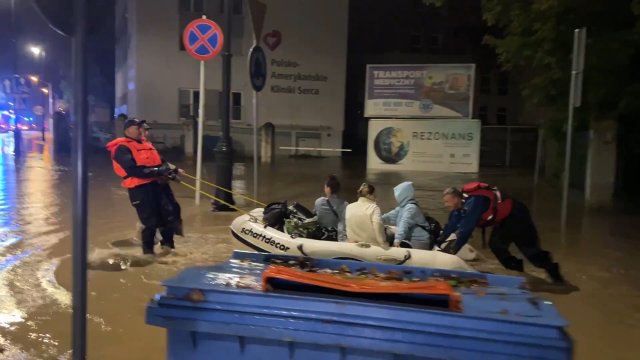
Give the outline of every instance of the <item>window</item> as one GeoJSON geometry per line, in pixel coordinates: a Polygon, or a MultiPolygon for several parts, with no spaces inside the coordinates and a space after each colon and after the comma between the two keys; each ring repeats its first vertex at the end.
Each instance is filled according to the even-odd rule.
{"type": "Polygon", "coordinates": [[[187,25],[193,20],[199,18],[204,14],[205,9],[204,0],[179,0],[179,30],[178,34],[179,40],[179,51],[186,51],[183,43],[183,32],[187,25]]]}
{"type": "Polygon", "coordinates": [[[507,113],[507,109],[503,107],[499,107],[497,110],[496,115],[496,121],[497,125],[507,125],[508,121],[507,113]]]}
{"type": "MultiPolygon", "coordinates": [[[[243,1],[245,0],[231,0],[232,12],[233,15],[243,15],[243,1]]],[[[220,14],[224,14],[225,0],[218,0],[219,4],[219,12],[220,14]]]]}
{"type": "Polygon", "coordinates": [[[233,4],[232,2],[233,8],[233,15],[242,15],[243,13],[243,0],[233,0],[233,4]]]}
{"type": "Polygon", "coordinates": [[[242,92],[232,92],[231,103],[232,108],[231,110],[231,114],[232,116],[231,120],[238,121],[242,120],[242,92]]]}
{"type": "Polygon", "coordinates": [[[204,0],[193,0],[192,6],[193,8],[193,12],[204,12],[204,0]]]}
{"type": "Polygon", "coordinates": [[[432,34],[429,39],[429,48],[432,49],[440,49],[442,45],[442,38],[441,34],[432,34]]]}
{"type": "MultiPolygon", "coordinates": [[[[198,89],[179,89],[179,119],[196,119],[199,117],[200,93],[198,89]]],[[[218,121],[220,118],[220,113],[219,100],[220,92],[217,90],[206,89],[206,94],[205,117],[207,121],[218,121]]]]}
{"type": "Polygon", "coordinates": [[[423,35],[424,34],[418,33],[412,33],[410,37],[410,47],[412,52],[422,52],[424,46],[423,35]]]}
{"type": "Polygon", "coordinates": [[[199,95],[199,91],[191,89],[179,89],[179,116],[181,119],[198,118],[199,95]]]}
{"type": "Polygon", "coordinates": [[[182,13],[200,13],[204,12],[204,0],[179,0],[179,11],[182,13]]]}
{"type": "Polygon", "coordinates": [[[486,106],[480,106],[478,109],[478,119],[482,121],[481,122],[484,126],[487,122],[488,120],[488,107],[486,106]]]}
{"type": "Polygon", "coordinates": [[[498,95],[504,96],[509,94],[509,77],[507,73],[503,72],[499,74],[498,85],[498,95]]]}
{"type": "Polygon", "coordinates": [[[484,73],[480,75],[480,93],[485,94],[490,94],[491,92],[491,75],[488,73],[484,73]]]}
{"type": "Polygon", "coordinates": [[[182,12],[189,12],[191,7],[191,0],[179,0],[179,11],[182,12]]]}

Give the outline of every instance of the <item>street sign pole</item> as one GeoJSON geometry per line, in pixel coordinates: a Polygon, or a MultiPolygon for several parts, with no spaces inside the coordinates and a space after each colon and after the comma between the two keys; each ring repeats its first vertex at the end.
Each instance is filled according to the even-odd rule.
{"type": "Polygon", "coordinates": [[[197,150],[196,185],[195,204],[198,206],[200,203],[201,179],[202,169],[202,164],[203,132],[205,117],[205,61],[200,61],[200,76],[199,105],[198,138],[197,150]]]}
{"type": "Polygon", "coordinates": [[[200,205],[203,147],[203,141],[204,123],[206,118],[205,109],[206,94],[205,79],[205,61],[213,58],[222,50],[224,42],[224,36],[220,27],[214,22],[208,19],[203,15],[201,19],[197,19],[188,24],[183,33],[183,43],[188,54],[194,58],[200,61],[199,102],[197,134],[196,182],[195,204],[200,205]]]}
{"type": "Polygon", "coordinates": [[[263,90],[266,83],[267,74],[266,73],[266,56],[262,48],[258,45],[256,40],[253,47],[251,48],[248,59],[248,67],[250,80],[253,90],[253,143],[254,175],[254,197],[257,198],[258,176],[258,154],[257,149],[258,143],[257,139],[258,109],[258,93],[263,90]]]}
{"type": "Polygon", "coordinates": [[[258,134],[257,135],[258,127],[257,128],[258,121],[258,92],[254,90],[253,93],[253,196],[256,200],[258,197],[258,153],[257,149],[258,145],[258,140],[257,142],[258,134]]]}
{"type": "Polygon", "coordinates": [[[258,92],[261,91],[266,80],[266,74],[261,85],[255,78],[256,77],[253,58],[256,47],[259,47],[259,40],[261,39],[265,16],[267,9],[266,4],[257,0],[249,0],[249,5],[254,33],[254,45],[249,57],[249,71],[253,90],[253,192],[254,198],[258,199],[258,183],[259,179],[258,168],[258,108],[258,92]]]}
{"type": "Polygon", "coordinates": [[[565,164],[564,169],[561,217],[562,240],[565,242],[567,216],[568,198],[570,174],[571,150],[573,127],[574,108],[581,106],[582,78],[582,74],[584,70],[584,62],[586,42],[586,28],[583,28],[574,30],[573,58],[572,65],[568,111],[568,120],[566,132],[565,164]]]}

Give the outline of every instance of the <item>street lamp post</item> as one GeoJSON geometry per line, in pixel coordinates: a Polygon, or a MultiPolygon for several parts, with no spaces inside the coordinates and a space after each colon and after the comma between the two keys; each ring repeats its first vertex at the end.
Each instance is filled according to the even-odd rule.
{"type": "MultiPolygon", "coordinates": [[[[28,45],[28,51],[37,59],[42,58],[42,72],[44,75],[46,57],[46,53],[42,46],[36,45],[28,45]]],[[[40,81],[47,85],[47,88],[42,88],[41,91],[48,95],[48,101],[49,105],[48,118],[52,120],[53,112],[53,95],[52,86],[50,82],[40,81]]],[[[46,141],[45,132],[45,125],[46,121],[43,116],[42,127],[42,141],[46,141]]],[[[36,76],[30,76],[30,79],[36,83],[37,83],[41,80],[36,76]]]]}
{"type": "MultiPolygon", "coordinates": [[[[48,87],[39,89],[48,96],[48,119],[51,121],[53,118],[53,91],[51,82],[42,81],[38,76],[32,75],[28,78],[36,84],[43,83],[48,87]]],[[[45,133],[45,121],[43,118],[42,127],[42,140],[46,142],[45,133]]]]}
{"type": "MultiPolygon", "coordinates": [[[[42,92],[48,95],[48,117],[49,121],[52,121],[53,117],[53,96],[52,85],[50,82],[46,82],[42,82],[47,84],[47,88],[41,88],[42,92]]],[[[45,121],[43,121],[42,128],[42,138],[44,142],[45,140],[45,121]]],[[[50,127],[51,129],[51,125],[50,123],[50,127]]]]}

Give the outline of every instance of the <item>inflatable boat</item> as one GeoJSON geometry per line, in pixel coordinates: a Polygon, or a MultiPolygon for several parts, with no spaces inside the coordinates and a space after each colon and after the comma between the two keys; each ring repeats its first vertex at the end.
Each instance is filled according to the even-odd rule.
{"type": "MultiPolygon", "coordinates": [[[[230,227],[233,237],[239,242],[253,250],[258,252],[335,259],[352,260],[390,264],[425,267],[467,271],[476,271],[459,256],[436,251],[390,247],[386,249],[367,243],[361,243],[326,241],[296,237],[262,223],[263,208],[257,208],[249,213],[240,216],[233,221],[230,227]]],[[[475,250],[469,246],[459,253],[464,253],[467,260],[475,256],[475,250]]]]}

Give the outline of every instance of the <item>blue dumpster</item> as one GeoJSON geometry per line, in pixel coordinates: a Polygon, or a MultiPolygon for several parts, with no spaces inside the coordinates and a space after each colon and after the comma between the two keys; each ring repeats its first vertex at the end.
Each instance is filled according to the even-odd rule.
{"type": "Polygon", "coordinates": [[[255,288],[260,285],[262,272],[272,260],[295,261],[296,257],[281,255],[234,252],[232,259],[221,265],[186,269],[175,278],[165,281],[166,293],[155,297],[147,306],[146,320],[148,324],[166,328],[168,342],[167,359],[245,359],[249,360],[270,359],[338,360],[375,359],[572,359],[572,343],[564,328],[568,325],[550,302],[540,299],[523,288],[524,278],[485,274],[313,258],[315,267],[326,268],[375,269],[379,271],[397,270],[425,279],[434,276],[449,276],[483,278],[488,284],[482,291],[472,288],[459,290],[463,309],[459,312],[424,306],[294,291],[264,292],[255,288]]]}

